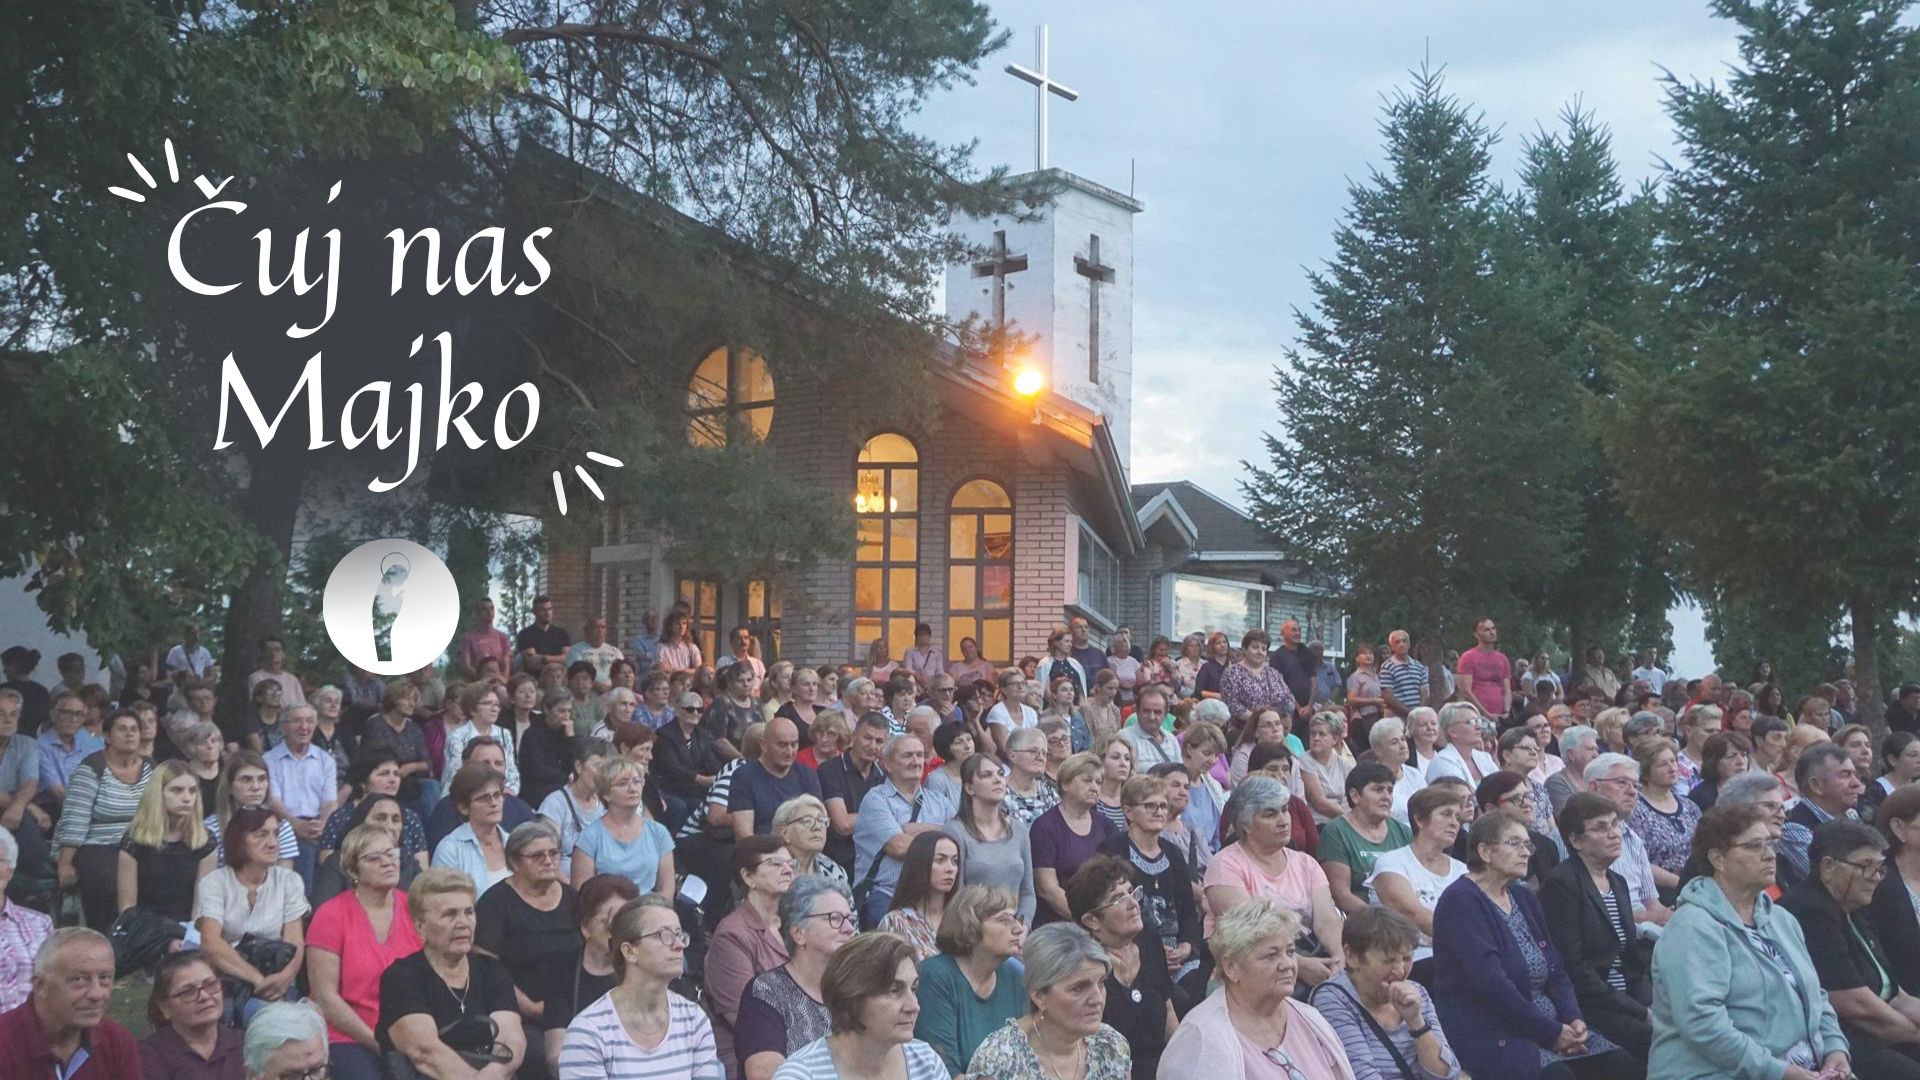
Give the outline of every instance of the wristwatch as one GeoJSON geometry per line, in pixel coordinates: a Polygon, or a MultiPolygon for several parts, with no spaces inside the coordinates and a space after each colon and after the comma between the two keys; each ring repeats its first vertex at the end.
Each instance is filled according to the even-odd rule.
{"type": "Polygon", "coordinates": [[[1432,1031],[1431,1024],[1414,1029],[1409,1029],[1409,1033],[1412,1038],[1416,1040],[1432,1031]]]}

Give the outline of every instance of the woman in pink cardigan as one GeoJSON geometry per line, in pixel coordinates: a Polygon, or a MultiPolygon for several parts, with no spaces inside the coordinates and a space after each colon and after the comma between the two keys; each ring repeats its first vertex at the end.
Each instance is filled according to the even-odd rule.
{"type": "Polygon", "coordinates": [[[1294,913],[1270,899],[1255,896],[1220,917],[1210,941],[1222,985],[1185,1016],[1160,1058],[1158,1080],[1356,1080],[1338,1035],[1316,1010],[1290,997],[1295,981],[1295,946],[1299,923],[1294,913]]]}

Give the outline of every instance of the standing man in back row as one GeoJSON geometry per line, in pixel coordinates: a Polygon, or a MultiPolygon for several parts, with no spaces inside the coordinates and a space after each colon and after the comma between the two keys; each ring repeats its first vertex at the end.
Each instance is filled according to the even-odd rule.
{"type": "Polygon", "coordinates": [[[519,631],[514,646],[520,660],[520,670],[538,677],[548,663],[566,666],[568,650],[572,642],[569,632],[554,622],[555,605],[549,595],[535,596],[532,606],[534,621],[519,631]]]}
{"type": "Polygon", "coordinates": [[[1496,648],[1498,637],[1497,626],[1490,617],[1483,617],[1475,625],[1476,645],[1461,655],[1457,668],[1460,690],[1466,699],[1477,704],[1483,714],[1497,722],[1505,718],[1510,711],[1513,670],[1510,660],[1496,648]]]}
{"type": "Polygon", "coordinates": [[[1312,717],[1318,681],[1319,661],[1301,644],[1302,629],[1296,620],[1288,619],[1281,626],[1281,644],[1269,653],[1269,663],[1282,677],[1294,697],[1295,713],[1289,719],[1293,732],[1303,743],[1307,741],[1307,723],[1312,717]]]}
{"type": "Polygon", "coordinates": [[[1390,709],[1402,720],[1407,719],[1413,709],[1428,704],[1429,673],[1425,665],[1410,658],[1410,635],[1403,629],[1396,629],[1388,635],[1389,656],[1381,665],[1378,674],[1379,683],[1391,694],[1390,709]]]}

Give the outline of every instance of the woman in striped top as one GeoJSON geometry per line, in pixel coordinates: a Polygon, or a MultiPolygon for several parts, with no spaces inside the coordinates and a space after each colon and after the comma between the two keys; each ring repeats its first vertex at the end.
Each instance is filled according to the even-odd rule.
{"type": "Polygon", "coordinates": [[[107,748],[86,757],[75,770],[69,783],[54,839],[58,849],[58,880],[62,889],[80,885],[80,897],[87,926],[105,932],[117,915],[118,848],[138,807],[152,772],[152,763],[140,755],[141,727],[137,714],[125,709],[117,711],[106,721],[107,748]]]}
{"type": "Polygon", "coordinates": [[[697,1004],[668,990],[669,982],[683,972],[688,938],[669,899],[649,893],[623,906],[614,916],[609,931],[618,985],[576,1016],[568,1026],[559,1055],[557,1080],[720,1080],[724,1075],[709,1019],[697,1004]]]}

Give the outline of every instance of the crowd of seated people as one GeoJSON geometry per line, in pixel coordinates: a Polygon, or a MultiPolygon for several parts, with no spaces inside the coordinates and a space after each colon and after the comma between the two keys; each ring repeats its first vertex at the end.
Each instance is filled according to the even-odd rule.
{"type": "MultiPolygon", "coordinates": [[[[34,684],[32,650],[8,649],[0,700],[0,1062],[39,1061],[58,1076],[237,1080],[269,1058],[348,1080],[640,1077],[770,1080],[876,1076],[1010,1080],[1244,1080],[1701,1077],[1789,1080],[1920,1076],[1920,735],[1897,729],[1876,746],[1844,683],[1822,684],[1793,703],[1766,679],[1745,690],[1594,658],[1561,674],[1543,657],[1508,665],[1486,621],[1454,667],[1425,664],[1399,631],[1344,670],[1294,625],[1144,643],[1071,620],[1019,662],[990,663],[970,638],[944,658],[925,626],[902,658],[874,641],[863,666],[761,662],[752,632],[729,634],[727,656],[703,658],[678,608],[619,647],[596,618],[574,643],[541,598],[535,622],[510,641],[483,604],[447,666],[386,681],[352,668],[328,686],[301,678],[276,637],[262,639],[240,716],[217,715],[217,673],[192,634],[119,688],[34,684]],[[107,1000],[132,985],[148,987],[143,1038],[108,1016],[107,1000]]],[[[1916,715],[1920,686],[1901,686],[1893,715],[1916,715]]]]}

